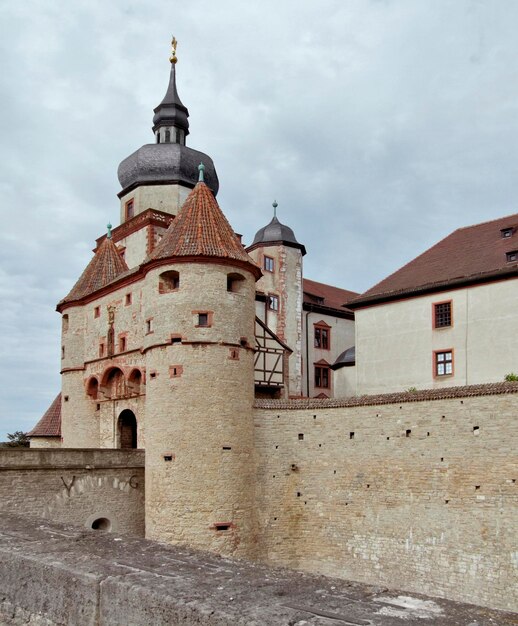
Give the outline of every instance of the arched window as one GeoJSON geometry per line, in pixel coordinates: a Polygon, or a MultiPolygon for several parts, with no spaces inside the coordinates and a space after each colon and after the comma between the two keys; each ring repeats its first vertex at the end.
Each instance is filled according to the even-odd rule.
{"type": "Polygon", "coordinates": [[[113,399],[117,399],[127,396],[126,385],[123,372],[118,368],[113,368],[105,375],[104,384],[105,389],[103,390],[108,398],[113,399]]]}
{"type": "Polygon", "coordinates": [[[93,400],[97,400],[99,387],[98,381],[95,377],[91,377],[87,384],[86,391],[87,395],[93,400]]]}
{"type": "Polygon", "coordinates": [[[119,416],[118,421],[119,448],[124,449],[133,449],[137,448],[137,423],[135,415],[130,409],[124,409],[119,416]]]}
{"type": "Polygon", "coordinates": [[[165,141],[166,143],[170,143],[171,138],[171,134],[169,129],[166,129],[165,134],[165,141]]]}
{"type": "Polygon", "coordinates": [[[128,390],[131,395],[140,395],[141,391],[142,381],[142,374],[139,369],[134,369],[130,374],[128,378],[128,390]]]}
{"type": "Polygon", "coordinates": [[[162,273],[159,277],[159,293],[166,293],[174,291],[179,289],[180,283],[180,276],[178,272],[170,270],[162,273]]]}
{"type": "Polygon", "coordinates": [[[69,327],[69,316],[68,314],[64,314],[62,317],[62,332],[67,332],[69,327]]]}
{"type": "Polygon", "coordinates": [[[227,291],[237,293],[241,292],[244,285],[244,278],[241,274],[235,273],[229,273],[227,276],[227,291]]]}

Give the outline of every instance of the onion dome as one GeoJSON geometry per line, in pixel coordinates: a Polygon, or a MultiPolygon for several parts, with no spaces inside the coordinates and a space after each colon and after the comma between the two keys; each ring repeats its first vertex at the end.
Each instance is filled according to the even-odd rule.
{"type": "Polygon", "coordinates": [[[111,225],[108,225],[108,232],[107,236],[98,247],[93,257],[80,277],[67,296],[60,302],[58,306],[70,302],[79,300],[92,294],[106,286],[129,269],[126,263],[120,254],[115,244],[111,238],[111,225]]]}
{"type": "Polygon", "coordinates": [[[272,206],[274,207],[274,216],[269,224],[257,231],[249,250],[260,246],[269,245],[278,245],[282,244],[291,247],[301,249],[302,255],[306,254],[305,246],[298,242],[292,229],[279,221],[276,215],[277,202],[274,202],[272,206]]]}
{"type": "Polygon", "coordinates": [[[237,236],[221,210],[213,194],[208,186],[204,181],[204,167],[201,163],[199,167],[199,181],[184,203],[178,214],[171,224],[160,242],[146,260],[146,263],[167,259],[171,259],[200,257],[206,259],[219,259],[247,265],[249,270],[258,278],[262,275],[260,269],[244,249],[237,236]]]}
{"type": "Polygon", "coordinates": [[[43,416],[32,430],[28,434],[29,437],[61,437],[61,393],[59,393],[43,416]]]}
{"type": "Polygon", "coordinates": [[[132,189],[141,185],[160,184],[179,184],[193,189],[197,182],[196,166],[202,161],[205,165],[205,182],[216,196],[220,185],[212,159],[207,155],[186,146],[186,137],[189,133],[188,110],[181,101],[176,86],[176,41],[173,37],[172,45],[171,66],[169,84],[164,98],[154,110],[153,127],[156,143],[144,145],[121,162],[118,169],[118,177],[122,188],[119,198],[132,189]]]}

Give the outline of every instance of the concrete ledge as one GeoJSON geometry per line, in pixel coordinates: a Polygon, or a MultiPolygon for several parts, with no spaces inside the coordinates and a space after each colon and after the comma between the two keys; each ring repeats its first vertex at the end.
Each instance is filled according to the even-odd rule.
{"type": "Polygon", "coordinates": [[[483,608],[365,585],[222,558],[204,553],[144,540],[91,531],[8,515],[0,515],[0,623],[12,625],[51,626],[176,625],[239,626],[296,625],[300,626],[341,624],[351,626],[404,625],[413,624],[441,626],[447,625],[508,626],[517,624],[517,616],[483,608]]]}

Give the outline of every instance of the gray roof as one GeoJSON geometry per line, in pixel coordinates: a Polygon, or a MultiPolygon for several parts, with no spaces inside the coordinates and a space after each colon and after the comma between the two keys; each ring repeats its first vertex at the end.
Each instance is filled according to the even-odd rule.
{"type": "Polygon", "coordinates": [[[355,346],[352,346],[341,353],[337,358],[332,366],[331,366],[333,370],[336,370],[346,366],[355,366],[355,346]]]}
{"type": "Polygon", "coordinates": [[[306,252],[305,247],[298,242],[292,229],[279,221],[277,217],[273,217],[270,223],[266,226],[258,230],[250,247],[252,247],[264,244],[282,243],[289,246],[299,248],[302,252],[303,256],[306,252]]]}
{"type": "Polygon", "coordinates": [[[161,103],[154,109],[153,126],[153,132],[160,126],[167,125],[172,125],[184,130],[186,135],[189,133],[188,110],[181,101],[177,91],[175,72],[175,63],[171,63],[170,79],[167,91],[161,103]]]}
{"type": "Polygon", "coordinates": [[[118,177],[124,193],[128,188],[144,184],[156,184],[179,183],[191,188],[195,186],[199,178],[198,166],[202,161],[205,167],[204,178],[206,183],[216,196],[219,188],[218,177],[212,160],[208,155],[183,145],[175,143],[163,143],[161,144],[146,144],[140,148],[121,162],[118,169],[118,177]]]}

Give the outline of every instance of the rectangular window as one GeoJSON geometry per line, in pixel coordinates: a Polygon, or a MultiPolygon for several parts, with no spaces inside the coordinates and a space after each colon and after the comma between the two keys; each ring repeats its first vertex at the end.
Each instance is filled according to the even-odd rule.
{"type": "Polygon", "coordinates": [[[100,307],[98,306],[97,305],[94,309],[94,317],[96,318],[100,317],[100,307]]]}
{"type": "Polygon", "coordinates": [[[316,326],[314,330],[314,344],[315,348],[323,349],[328,350],[330,349],[330,336],[329,329],[327,328],[316,326]]]}
{"type": "Polygon", "coordinates": [[[330,386],[329,382],[330,382],[329,370],[330,368],[326,366],[315,366],[315,387],[320,388],[329,388],[330,386]]]}
{"type": "Polygon", "coordinates": [[[264,258],[264,269],[269,272],[273,272],[274,270],[274,259],[270,257],[266,256],[264,258]]]}
{"type": "Polygon", "coordinates": [[[125,352],[127,347],[127,341],[125,336],[119,338],[119,352],[125,352]]]}
{"type": "Polygon", "coordinates": [[[102,342],[100,342],[99,347],[99,358],[100,358],[104,357],[105,353],[105,344],[102,342]]]}
{"type": "Polygon", "coordinates": [[[518,251],[511,251],[506,253],[506,258],[507,262],[514,262],[518,260],[518,251]]]}
{"type": "Polygon", "coordinates": [[[125,297],[125,305],[127,306],[131,304],[132,302],[132,295],[131,293],[127,293],[125,297]]]}
{"type": "Polygon", "coordinates": [[[452,326],[452,301],[434,304],[434,328],[443,328],[452,326]]]}
{"type": "Polygon", "coordinates": [[[135,200],[131,199],[126,202],[125,207],[126,220],[127,220],[131,219],[134,215],[134,201],[135,200]]]}
{"type": "Polygon", "coordinates": [[[451,349],[447,351],[435,352],[435,376],[445,376],[453,374],[453,353],[451,349]]]}
{"type": "Polygon", "coordinates": [[[152,327],[152,319],[148,319],[147,321],[146,319],[146,334],[149,334],[153,332],[152,327]]]}
{"type": "Polygon", "coordinates": [[[203,327],[207,327],[209,324],[209,318],[208,313],[199,313],[198,316],[198,326],[203,327]]]}
{"type": "Polygon", "coordinates": [[[280,310],[279,309],[279,300],[278,296],[274,295],[269,295],[268,298],[268,309],[276,311],[280,310]]]}

